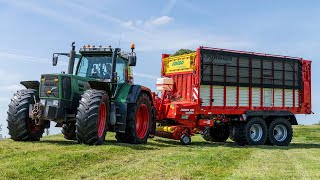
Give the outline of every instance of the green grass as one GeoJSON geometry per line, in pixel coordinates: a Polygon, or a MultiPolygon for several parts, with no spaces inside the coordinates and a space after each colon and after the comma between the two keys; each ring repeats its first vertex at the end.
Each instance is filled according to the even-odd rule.
{"type": "Polygon", "coordinates": [[[92,146],[80,145],[73,142],[64,140],[62,135],[56,135],[45,137],[39,142],[15,142],[11,140],[4,140],[0,141],[0,179],[142,179],[146,180],[157,179],[320,179],[320,126],[298,126],[294,128],[295,133],[293,143],[287,147],[258,146],[248,147],[239,147],[229,140],[227,143],[207,143],[198,135],[192,138],[194,144],[187,146],[183,146],[177,141],[157,137],[149,140],[147,144],[143,145],[134,145],[117,143],[114,138],[114,133],[108,133],[106,144],[101,146],[92,146]]]}

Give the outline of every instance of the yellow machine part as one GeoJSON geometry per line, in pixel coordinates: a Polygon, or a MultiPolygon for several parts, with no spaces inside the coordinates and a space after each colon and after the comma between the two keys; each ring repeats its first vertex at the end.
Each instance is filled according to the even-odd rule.
{"type": "Polygon", "coordinates": [[[176,73],[193,71],[195,66],[195,63],[194,63],[196,55],[196,51],[195,53],[186,54],[177,56],[171,56],[163,59],[164,67],[164,72],[165,74],[176,73]]]}
{"type": "Polygon", "coordinates": [[[160,126],[156,128],[156,131],[162,131],[172,133],[174,132],[174,127],[170,126],[160,126]]]}

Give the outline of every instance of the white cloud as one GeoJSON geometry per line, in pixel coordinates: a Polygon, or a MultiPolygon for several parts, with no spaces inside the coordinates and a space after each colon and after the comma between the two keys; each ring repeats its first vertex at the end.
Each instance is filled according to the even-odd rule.
{"type": "Polygon", "coordinates": [[[14,72],[14,73],[10,71],[8,71],[4,69],[0,69],[0,82],[1,84],[10,83],[14,81],[17,81],[23,76],[17,72],[14,72]]]}
{"type": "Polygon", "coordinates": [[[159,16],[161,17],[154,18],[147,21],[146,22],[147,25],[156,25],[154,26],[164,25],[169,23],[173,21],[173,18],[168,16],[159,16]]]}
{"type": "Polygon", "coordinates": [[[198,14],[206,15],[207,16],[213,13],[209,12],[211,11],[208,11],[206,7],[202,7],[198,5],[200,4],[195,4],[194,2],[196,1],[191,2],[187,0],[183,0],[182,2],[181,0],[181,4],[185,7],[194,12],[198,14]]]}
{"type": "MultiPolygon", "coordinates": [[[[48,64],[52,64],[51,60],[50,58],[46,58],[38,57],[22,54],[18,52],[7,52],[4,50],[0,50],[0,59],[4,60],[9,60],[7,59],[14,60],[15,60],[27,62],[32,62],[48,64]]],[[[65,66],[69,65],[65,62],[59,62],[59,65],[65,66]]],[[[1,69],[0,71],[0,76],[1,74],[1,69]]]]}
{"type": "MultiPolygon", "coordinates": [[[[102,12],[98,9],[89,8],[89,7],[82,5],[79,3],[75,3],[68,1],[61,1],[65,7],[66,6],[76,9],[81,12],[82,12],[82,15],[93,16],[96,18],[99,18],[118,25],[121,27],[124,27],[130,30],[133,30],[137,32],[144,33],[148,33],[141,28],[136,27],[136,23],[130,20],[128,21],[123,20],[119,18],[106,13],[105,11],[103,12],[102,12]]],[[[98,26],[97,28],[101,31],[103,32],[104,29],[98,26]]],[[[112,34],[114,33],[110,33],[108,34],[112,34]]]]}
{"type": "MultiPolygon", "coordinates": [[[[60,1],[64,7],[76,9],[82,13],[76,20],[70,17],[65,14],[42,7],[36,4],[32,4],[19,1],[8,1],[8,3],[14,2],[12,3],[18,7],[22,7],[27,10],[31,11],[63,21],[77,23],[85,22],[82,18],[93,16],[107,21],[119,25],[118,33],[121,31],[122,43],[131,43],[133,40],[137,45],[137,51],[169,50],[174,50],[182,48],[194,48],[198,46],[203,45],[227,48],[236,48],[241,49],[251,47],[254,45],[249,41],[236,38],[232,39],[228,37],[218,36],[213,32],[205,32],[205,28],[201,30],[197,29],[193,29],[189,27],[181,27],[172,29],[160,29],[155,27],[157,27],[171,23],[175,18],[165,15],[144,20],[130,20],[124,21],[117,17],[109,15],[104,11],[86,6],[79,3],[73,3],[69,1],[60,1]],[[182,32],[181,29],[185,29],[182,32]]],[[[113,35],[109,38],[114,40],[114,42],[118,42],[118,36],[114,36],[115,32],[107,33],[106,34],[104,25],[95,25],[95,33],[102,37],[106,36],[105,34],[113,35]]],[[[169,1],[166,8],[167,13],[175,6],[176,1],[169,1]]],[[[42,59],[30,58],[26,58],[30,61],[42,61],[42,59]]],[[[7,55],[14,56],[14,54],[5,54],[7,55]]]]}
{"type": "Polygon", "coordinates": [[[173,9],[175,6],[177,2],[177,0],[168,0],[168,2],[167,2],[162,10],[162,14],[166,15],[170,13],[173,9]]]}
{"type": "Polygon", "coordinates": [[[0,91],[11,92],[9,93],[14,93],[19,90],[25,88],[21,85],[11,84],[13,85],[1,85],[0,87],[0,91]]]}
{"type": "MultiPolygon", "coordinates": [[[[151,18],[147,20],[135,20],[137,21],[129,20],[121,23],[121,26],[127,28],[131,29],[136,28],[138,27],[142,29],[146,29],[148,28],[149,30],[155,27],[162,26],[160,25],[165,25],[171,23],[174,19],[174,18],[167,16],[162,16],[155,18],[151,18]]],[[[152,33],[145,30],[142,33],[145,35],[149,36],[153,34],[152,33]]]]}
{"type": "MultiPolygon", "coordinates": [[[[142,35],[134,35],[136,38],[137,51],[159,51],[170,53],[175,50],[179,49],[184,48],[194,49],[200,46],[204,46],[221,48],[232,49],[249,50],[255,47],[256,45],[250,41],[237,38],[236,37],[220,36],[215,35],[215,33],[211,32],[207,32],[203,30],[189,28],[189,29],[183,31],[175,29],[154,31],[153,36],[149,36],[146,38],[142,35]],[[170,52],[165,52],[167,51],[172,51],[170,52]]],[[[133,34],[128,33],[123,35],[125,40],[125,38],[133,36],[133,34]]]]}
{"type": "MultiPolygon", "coordinates": [[[[87,29],[81,28],[78,27],[90,27],[91,29],[95,29],[95,34],[102,36],[106,38],[110,39],[115,38],[109,34],[113,34],[111,33],[106,31],[106,29],[99,28],[96,24],[92,24],[87,21],[82,21],[81,18],[75,17],[76,16],[71,16],[66,13],[60,12],[62,11],[57,11],[57,9],[47,8],[35,3],[29,2],[9,0],[5,0],[4,2],[8,4],[24,10],[27,11],[56,20],[56,21],[61,23],[64,25],[68,25],[69,28],[71,28],[76,31],[87,35],[88,32],[87,29]]],[[[103,17],[109,21],[115,22],[117,23],[121,23],[123,22],[113,17],[107,15],[103,15],[103,17]]],[[[94,13],[89,8],[83,7],[81,5],[72,8],[77,9],[80,11],[82,10],[78,8],[85,8],[85,9],[81,11],[85,11],[87,13],[94,13]]],[[[67,1],[62,2],[65,6],[70,5],[67,1]]],[[[101,17],[102,15],[103,14],[94,14],[96,15],[101,17]]],[[[74,6],[78,4],[73,4],[74,6]]]]}
{"type": "Polygon", "coordinates": [[[134,24],[133,21],[128,21],[121,23],[122,26],[127,28],[132,27],[133,27],[134,24]]]}

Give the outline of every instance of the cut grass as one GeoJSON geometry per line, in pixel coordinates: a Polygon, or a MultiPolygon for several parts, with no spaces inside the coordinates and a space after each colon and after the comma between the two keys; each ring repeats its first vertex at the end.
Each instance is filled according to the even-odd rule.
{"type": "Polygon", "coordinates": [[[293,142],[289,147],[255,146],[238,147],[231,140],[226,143],[207,143],[198,135],[194,137],[192,145],[187,146],[183,146],[177,141],[157,137],[149,140],[147,144],[143,145],[134,145],[117,143],[114,138],[114,133],[108,133],[106,144],[101,146],[92,146],[80,145],[73,142],[64,140],[62,135],[56,135],[45,137],[39,142],[15,142],[11,140],[6,140],[0,141],[0,179],[121,179],[249,179],[320,179],[320,126],[296,126],[294,135],[293,142]]]}

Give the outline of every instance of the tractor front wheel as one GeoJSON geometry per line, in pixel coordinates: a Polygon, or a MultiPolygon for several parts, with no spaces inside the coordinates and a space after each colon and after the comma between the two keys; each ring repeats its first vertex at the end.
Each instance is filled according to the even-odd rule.
{"type": "Polygon", "coordinates": [[[109,120],[109,111],[110,103],[108,94],[104,91],[91,89],[85,92],[82,96],[81,100],[80,100],[77,114],[76,119],[76,138],[80,144],[81,143],[92,145],[100,145],[104,143],[107,129],[107,125],[109,120]]]}
{"type": "Polygon", "coordinates": [[[124,142],[134,144],[139,144],[146,143],[149,136],[150,131],[152,124],[152,113],[151,102],[148,95],[144,93],[141,93],[138,98],[137,102],[134,104],[128,104],[127,120],[126,125],[126,132],[124,133],[117,133],[116,138],[119,142],[124,142]]]}
{"type": "Polygon", "coordinates": [[[76,132],[76,128],[75,124],[64,124],[63,123],[62,128],[61,132],[63,133],[65,139],[70,140],[76,140],[76,135],[75,130],[76,132]]]}
{"type": "Polygon", "coordinates": [[[29,116],[29,109],[31,104],[35,104],[39,99],[37,96],[37,91],[32,89],[25,89],[17,92],[14,96],[9,105],[9,109],[7,113],[8,115],[7,119],[8,125],[9,133],[11,137],[14,141],[39,141],[44,131],[44,126],[42,125],[37,125],[34,120],[32,120],[29,116]]]}

